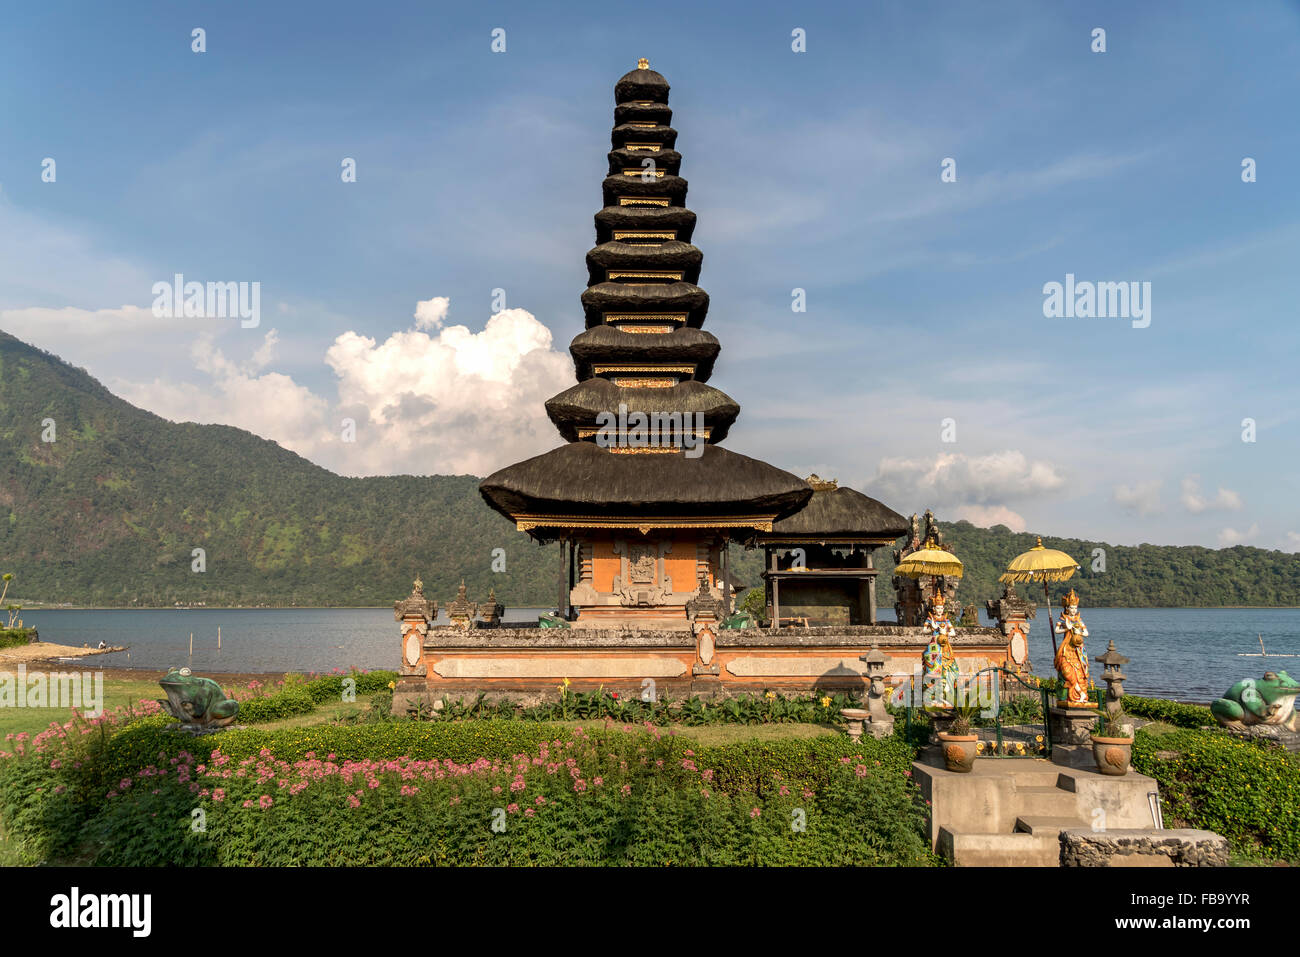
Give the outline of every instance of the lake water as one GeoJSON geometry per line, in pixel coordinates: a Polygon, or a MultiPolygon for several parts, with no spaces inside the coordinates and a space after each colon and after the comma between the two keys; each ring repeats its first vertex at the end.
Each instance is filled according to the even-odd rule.
{"type": "MultiPolygon", "coordinates": [[[[24,623],[38,627],[42,639],[68,645],[127,645],[131,651],[87,660],[97,666],[165,669],[188,665],[201,672],[328,672],[335,668],[396,668],[399,652],[397,626],[390,609],[253,609],[134,610],[24,610],[24,623]],[[194,633],[194,656],[189,656],[189,634],[194,633]],[[217,650],[217,628],[221,628],[222,648],[217,650]]],[[[1300,654],[1300,609],[1083,609],[1090,636],[1086,647],[1091,658],[1103,653],[1109,639],[1132,661],[1124,668],[1131,693],[1198,701],[1212,700],[1242,677],[1262,675],[1266,669],[1300,671],[1300,658],[1242,658],[1238,653],[1259,651],[1259,635],[1270,653],[1300,654]]],[[[1041,608],[1030,632],[1030,656],[1037,674],[1051,674],[1052,645],[1041,608]]],[[[535,620],[539,609],[509,609],[506,620],[535,620]]],[[[1101,666],[1093,663],[1093,674],[1100,685],[1101,666]]]]}

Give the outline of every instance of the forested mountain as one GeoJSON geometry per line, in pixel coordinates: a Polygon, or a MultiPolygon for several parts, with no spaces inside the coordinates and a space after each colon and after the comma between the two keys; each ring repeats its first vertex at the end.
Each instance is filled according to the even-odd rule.
{"type": "Polygon", "coordinates": [[[385,604],[409,593],[412,578],[421,574],[431,597],[451,598],[463,576],[474,597],[485,597],[489,586],[509,602],[553,600],[557,551],[541,549],[480,501],[474,476],[343,478],[244,430],[224,426],[173,423],[125,403],[84,372],[0,332],[0,568],[16,575],[10,592],[26,599],[110,605],[170,605],[174,603],[340,605],[385,604]],[[492,549],[505,548],[505,572],[491,571],[492,549]],[[193,572],[192,549],[204,548],[206,571],[193,572]],[[41,441],[46,418],[54,420],[55,442],[41,441]]]}
{"type": "MultiPolygon", "coordinates": [[[[0,570],[15,573],[10,594],[29,600],[124,606],[167,606],[178,602],[214,605],[380,605],[408,594],[412,577],[423,576],[428,594],[445,602],[464,578],[472,598],[481,599],[491,586],[506,605],[554,605],[558,549],[538,547],[480,500],[475,476],[342,478],[266,440],[232,427],[170,422],[116,398],[89,375],[0,331],[0,570]],[[505,571],[492,571],[495,548],[505,549],[505,571]],[[205,549],[205,571],[193,571],[194,548],[205,549]],[[46,420],[53,420],[55,442],[42,441],[46,420]]],[[[1133,547],[1046,537],[1044,544],[1067,551],[1084,566],[1072,582],[1088,605],[1300,605],[1300,556],[1246,547],[1223,549],[1144,545],[1133,547]],[[1105,549],[1105,572],[1091,571],[1096,548],[1105,549]]],[[[1010,558],[1035,544],[1033,535],[959,522],[941,527],[967,568],[958,597],[965,604],[998,595],[996,577],[1010,558]]],[[[877,553],[882,613],[889,617],[892,558],[884,548],[877,553]]],[[[758,553],[735,551],[735,569],[745,582],[758,583],[758,553]]]]}

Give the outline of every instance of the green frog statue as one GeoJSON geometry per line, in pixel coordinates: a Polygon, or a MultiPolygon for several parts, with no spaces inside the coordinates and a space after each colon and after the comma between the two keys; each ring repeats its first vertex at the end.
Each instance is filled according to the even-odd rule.
{"type": "Polygon", "coordinates": [[[1224,695],[1211,704],[1211,710],[1221,725],[1228,728],[1240,729],[1253,725],[1274,725],[1296,732],[1295,698],[1300,692],[1300,684],[1285,671],[1275,672],[1269,671],[1260,679],[1248,678],[1234,684],[1224,695]]]}
{"type": "Polygon", "coordinates": [[[238,702],[227,697],[217,682],[209,678],[193,676],[189,668],[172,669],[159,682],[168,699],[158,701],[167,713],[180,721],[183,730],[194,731],[216,730],[229,724],[235,719],[239,706],[238,702]]]}

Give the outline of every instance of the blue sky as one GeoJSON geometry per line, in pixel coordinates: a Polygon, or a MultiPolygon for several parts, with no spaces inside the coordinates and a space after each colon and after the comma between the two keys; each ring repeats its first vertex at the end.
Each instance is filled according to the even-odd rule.
{"type": "Polygon", "coordinates": [[[837,476],[907,513],[933,506],[940,516],[1113,541],[1300,548],[1297,308],[1300,3],[937,3],[656,5],[654,16],[608,4],[165,3],[25,5],[8,10],[0,46],[0,328],[68,358],[127,399],[170,418],[240,424],[345,474],[483,472],[560,443],[539,404],[572,380],[566,344],[582,327],[579,301],[612,121],[613,83],[643,55],[667,77],[712,308],[706,325],[724,344],[713,382],[743,405],[726,446],[797,472],[837,476]],[[261,282],[263,316],[254,330],[227,320],[153,319],[151,286],[180,272],[188,279],[261,282]],[[1045,318],[1043,285],[1077,280],[1151,282],[1151,320],[1045,318]],[[493,289],[505,289],[507,310],[490,325],[493,289]],[[357,183],[340,182],[342,158],[356,159],[357,183]],[[791,312],[791,289],[806,289],[808,312],[791,312]],[[357,421],[357,442],[340,441],[342,417],[357,421]],[[1257,182],[1242,183],[1242,158],[1256,160],[1257,182]],[[957,181],[940,182],[943,158],[956,160],[957,181]],[[206,53],[191,51],[193,28],[206,30],[206,53]],[[806,30],[807,52],[791,51],[793,29],[806,30]],[[1090,50],[1095,27],[1106,29],[1106,52],[1090,50]],[[1256,442],[1242,442],[1242,419],[1256,420],[1256,442]],[[40,179],[45,157],[57,161],[55,183],[40,179]],[[491,52],[493,29],[505,29],[506,52],[491,52]]]}

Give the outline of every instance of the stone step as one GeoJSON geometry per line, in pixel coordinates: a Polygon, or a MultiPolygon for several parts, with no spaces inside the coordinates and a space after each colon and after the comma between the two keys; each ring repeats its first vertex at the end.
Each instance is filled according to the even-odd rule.
{"type": "Polygon", "coordinates": [[[1026,816],[1047,817],[1073,817],[1077,814],[1078,799],[1075,794],[1054,786],[1047,786],[1016,787],[1013,798],[1015,806],[1013,810],[1017,818],[1026,816]]]}
{"type": "Polygon", "coordinates": [[[1062,830],[1084,827],[1088,825],[1077,817],[1067,816],[1055,816],[1023,815],[1016,818],[1015,831],[1038,835],[1058,836],[1062,830]]]}
{"type": "Polygon", "coordinates": [[[1023,833],[985,833],[953,832],[946,828],[940,828],[937,852],[957,866],[1016,866],[1057,867],[1060,862],[1060,840],[1056,833],[1048,835],[1023,833]]]}
{"type": "Polygon", "coordinates": [[[1060,776],[1060,768],[1048,762],[1016,758],[988,758],[989,762],[1000,762],[1007,765],[1033,765],[1025,768],[1011,768],[1012,776],[1018,790],[1034,787],[1039,788],[1057,788],[1060,776]]]}

